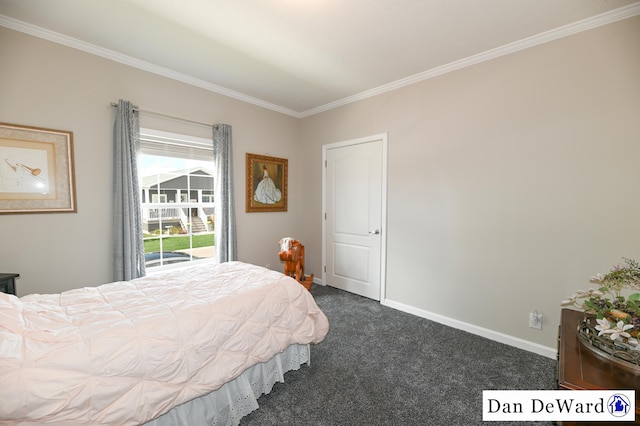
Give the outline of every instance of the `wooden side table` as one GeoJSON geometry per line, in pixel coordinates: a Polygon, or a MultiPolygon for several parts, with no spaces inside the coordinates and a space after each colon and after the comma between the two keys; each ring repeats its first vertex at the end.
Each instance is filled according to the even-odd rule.
{"type": "MultiPolygon", "coordinates": [[[[559,389],[572,390],[636,390],[636,401],[635,405],[636,419],[635,423],[640,425],[640,375],[598,357],[582,346],[577,337],[577,328],[579,323],[584,317],[585,313],[569,309],[562,309],[559,331],[558,358],[558,383],[559,389]]],[[[628,424],[628,422],[594,422],[593,425],[602,426],[608,424],[628,424]]],[[[578,423],[563,422],[562,425],[573,425],[578,423]]],[[[591,423],[579,423],[585,426],[591,423]]]]}
{"type": "Polygon", "coordinates": [[[0,273],[0,292],[16,295],[15,284],[15,278],[19,278],[19,274],[11,273],[0,273]]]}

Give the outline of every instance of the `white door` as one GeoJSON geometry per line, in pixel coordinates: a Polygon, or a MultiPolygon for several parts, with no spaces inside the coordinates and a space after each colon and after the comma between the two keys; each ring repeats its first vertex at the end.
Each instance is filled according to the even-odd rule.
{"type": "Polygon", "coordinates": [[[384,287],[384,268],[386,232],[386,145],[386,134],[335,144],[323,146],[323,155],[325,162],[323,181],[323,202],[325,214],[323,226],[323,283],[328,285],[380,301],[384,287]]]}

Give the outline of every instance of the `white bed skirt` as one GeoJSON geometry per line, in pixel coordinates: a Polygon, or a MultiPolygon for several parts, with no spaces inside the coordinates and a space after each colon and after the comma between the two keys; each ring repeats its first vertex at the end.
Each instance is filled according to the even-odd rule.
{"type": "Polygon", "coordinates": [[[310,362],[310,350],[309,345],[291,345],[283,352],[277,355],[269,361],[255,365],[247,370],[234,380],[227,383],[217,390],[176,407],[163,415],[145,424],[151,426],[200,425],[217,425],[224,426],[231,425],[235,426],[239,424],[241,418],[259,408],[257,400],[262,394],[268,394],[276,382],[284,382],[284,374],[289,371],[299,369],[302,364],[310,362]]]}

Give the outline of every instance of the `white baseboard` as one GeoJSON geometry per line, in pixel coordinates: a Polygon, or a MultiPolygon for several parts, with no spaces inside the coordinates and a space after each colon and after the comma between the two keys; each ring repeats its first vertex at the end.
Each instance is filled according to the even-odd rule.
{"type": "Polygon", "coordinates": [[[444,316],[426,311],[391,300],[386,299],[380,304],[408,313],[451,327],[458,329],[496,341],[547,357],[552,359],[556,359],[557,352],[555,348],[548,347],[491,330],[444,316]]]}
{"type": "MultiPolygon", "coordinates": [[[[505,344],[553,359],[557,359],[557,349],[545,346],[488,329],[423,310],[398,302],[386,299],[379,302],[383,305],[414,315],[448,326],[458,329],[505,344]]],[[[321,278],[314,276],[313,283],[324,286],[326,285],[321,278]]]]}

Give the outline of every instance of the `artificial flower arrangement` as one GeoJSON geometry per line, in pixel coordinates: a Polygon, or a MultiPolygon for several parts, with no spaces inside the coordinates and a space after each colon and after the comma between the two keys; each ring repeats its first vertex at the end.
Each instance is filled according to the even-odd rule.
{"type": "Polygon", "coordinates": [[[563,301],[560,305],[575,307],[587,313],[596,314],[597,325],[593,328],[598,331],[598,336],[608,338],[617,343],[626,343],[631,350],[640,351],[639,335],[640,331],[640,293],[632,293],[626,297],[621,294],[623,290],[640,290],[640,263],[631,259],[623,258],[624,264],[615,265],[606,275],[598,274],[590,279],[590,283],[599,284],[599,288],[586,291],[580,290],[573,294],[570,298],[563,301]]]}

